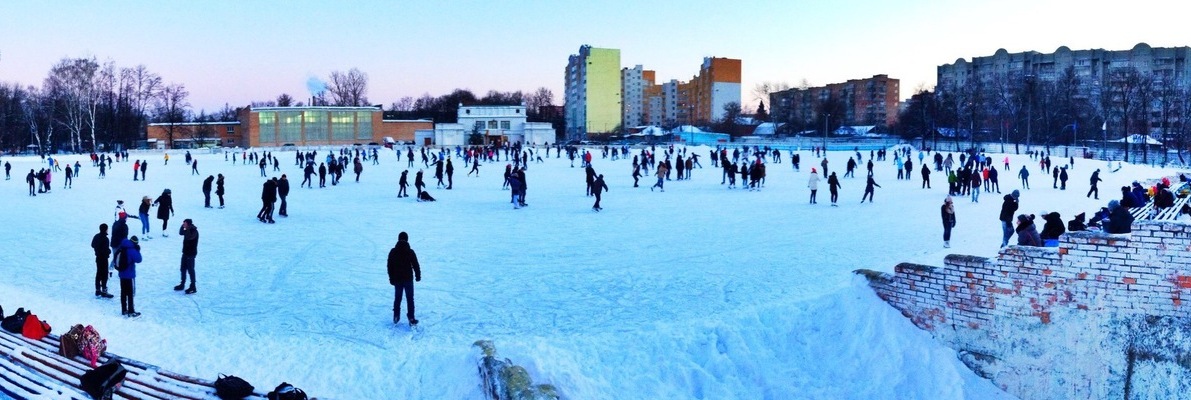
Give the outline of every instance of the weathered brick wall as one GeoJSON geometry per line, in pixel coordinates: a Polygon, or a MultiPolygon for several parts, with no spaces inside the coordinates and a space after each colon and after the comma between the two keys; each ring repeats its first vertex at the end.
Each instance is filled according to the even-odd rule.
{"type": "Polygon", "coordinates": [[[1191,338],[1191,309],[1182,299],[1191,300],[1191,225],[1172,222],[1144,222],[1135,225],[1132,234],[1113,235],[1096,232],[1075,232],[1062,236],[1059,248],[1007,247],[994,258],[953,255],[946,257],[943,267],[899,263],[893,275],[861,270],[877,294],[918,326],[959,351],[965,363],[1006,390],[1025,399],[1080,398],[1191,398],[1191,370],[1191,344],[1170,337],[1191,338]]]}

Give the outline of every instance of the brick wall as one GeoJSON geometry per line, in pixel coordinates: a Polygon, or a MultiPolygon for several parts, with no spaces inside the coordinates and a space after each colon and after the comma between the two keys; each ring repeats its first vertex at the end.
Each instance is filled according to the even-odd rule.
{"type": "Polygon", "coordinates": [[[896,266],[893,274],[862,270],[876,294],[920,327],[959,351],[963,361],[980,375],[991,379],[1005,390],[1024,399],[1078,398],[1191,398],[1191,372],[1191,343],[1170,338],[1191,338],[1191,306],[1182,300],[1191,300],[1191,225],[1173,222],[1142,222],[1135,225],[1131,234],[1112,235],[1096,232],[1074,232],[1062,236],[1059,248],[1006,247],[994,259],[950,254],[942,267],[903,263],[896,266]]]}

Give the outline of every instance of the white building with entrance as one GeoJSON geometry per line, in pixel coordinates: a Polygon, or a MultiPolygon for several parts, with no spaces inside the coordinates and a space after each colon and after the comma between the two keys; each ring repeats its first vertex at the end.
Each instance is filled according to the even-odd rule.
{"type": "Polygon", "coordinates": [[[469,144],[469,135],[476,134],[482,135],[486,144],[497,143],[519,143],[528,145],[553,143],[556,139],[555,131],[550,123],[542,122],[526,122],[526,107],[522,105],[488,106],[466,106],[460,105],[457,114],[457,123],[445,123],[435,124],[435,128],[432,136],[420,132],[416,140],[419,145],[455,146],[469,144]]]}

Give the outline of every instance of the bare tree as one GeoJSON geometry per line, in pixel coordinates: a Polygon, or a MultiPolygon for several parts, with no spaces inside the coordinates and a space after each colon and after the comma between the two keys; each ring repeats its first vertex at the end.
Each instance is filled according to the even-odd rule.
{"type": "Polygon", "coordinates": [[[527,114],[533,115],[537,116],[541,114],[543,106],[544,107],[552,106],[554,96],[551,90],[545,87],[540,87],[533,92],[526,98],[527,114]]]}
{"type": "Polygon", "coordinates": [[[789,89],[790,85],[785,82],[779,82],[765,81],[754,85],[753,94],[759,99],[769,101],[771,94],[789,89]]]}
{"type": "MultiPolygon", "coordinates": [[[[94,104],[98,99],[95,95],[97,75],[100,69],[99,63],[93,58],[67,58],[60,61],[52,67],[49,75],[43,84],[46,90],[45,94],[51,94],[60,101],[62,114],[58,122],[66,128],[70,136],[69,140],[73,144],[77,144],[85,126],[89,121],[94,127],[94,104]]],[[[92,139],[94,142],[94,130],[92,130],[92,139]]]]}
{"type": "Polygon", "coordinates": [[[53,107],[53,101],[51,97],[43,94],[35,86],[28,86],[26,90],[27,95],[22,103],[22,111],[29,130],[33,137],[33,141],[38,147],[40,153],[44,154],[46,144],[51,142],[53,137],[54,125],[52,109],[53,107]],[[42,129],[46,130],[43,139],[42,129]]]}
{"type": "Polygon", "coordinates": [[[352,68],[347,72],[333,71],[330,76],[330,81],[327,89],[331,94],[333,99],[333,103],[338,106],[365,106],[369,104],[366,96],[367,90],[368,76],[356,68],[352,68]]]}
{"type": "Polygon", "coordinates": [[[294,101],[293,97],[285,93],[283,93],[277,97],[276,102],[277,107],[289,107],[293,105],[294,101]]]}
{"type": "Polygon", "coordinates": [[[185,122],[190,105],[187,100],[189,93],[182,84],[171,84],[166,86],[161,90],[157,105],[157,119],[161,122],[168,123],[167,130],[167,137],[169,146],[173,148],[178,123],[185,122]]]}
{"type": "Polygon", "coordinates": [[[395,111],[401,111],[405,112],[414,110],[414,98],[411,96],[405,96],[396,102],[393,102],[390,107],[390,110],[395,111]]]}

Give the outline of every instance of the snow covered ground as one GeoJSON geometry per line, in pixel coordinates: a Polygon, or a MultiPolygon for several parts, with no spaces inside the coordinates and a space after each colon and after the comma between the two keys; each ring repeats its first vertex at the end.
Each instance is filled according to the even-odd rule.
{"type": "MultiPolygon", "coordinates": [[[[820,183],[819,205],[808,205],[807,174],[819,164],[804,150],[801,172],[793,172],[786,153],[782,164],[770,164],[766,187],[760,191],[727,190],[707,158],[708,148],[697,147],[702,165],[691,181],[666,181],[666,192],[651,192],[649,177],[633,189],[630,161],[595,158],[594,167],[609,183],[601,214],[590,211],[593,198],[585,197],[583,170],[553,157],[528,169],[528,208],[514,211],[500,185],[504,162],[481,165],[481,177],[467,177],[463,162],[456,163],[455,190],[435,190],[432,167],[426,177],[437,203],[395,197],[397,176],[407,163],[384,151],[378,167],[367,162],[359,184],[348,174],[340,185],[319,189],[298,188],[302,177],[290,151],[276,154],[290,180],[289,216],[270,226],[255,220],[263,179],[255,165],[233,165],[220,154],[196,154],[202,175],[193,175],[178,151],[165,166],[160,151],[131,155],[150,162],[147,181],[131,181],[132,163],[117,163],[104,181],[83,157],[62,156],[62,162],[83,161],[82,177],[65,190],[61,173],[55,174],[53,192],[28,198],[23,175],[45,164],[33,157],[4,157],[13,164],[13,180],[0,182],[5,245],[0,248],[0,303],[9,314],[19,306],[30,308],[60,331],[75,323],[93,324],[108,340],[110,351],[182,373],[213,379],[220,373],[235,374],[266,390],[285,380],[320,398],[481,398],[473,341],[493,339],[501,355],[528,368],[537,383],[551,383],[572,399],[747,398],[788,399],[999,399],[1010,398],[968,370],[946,349],[878,299],[851,271],[861,268],[889,271],[902,260],[938,265],[947,253],[994,256],[999,244],[999,195],[983,194],[979,203],[956,198],[958,221],[950,249],[943,249],[938,209],[947,191],[942,174],[933,174],[934,189],[920,189],[920,179],[896,181],[892,160],[878,163],[876,203],[859,204],[864,178],[844,179],[839,208],[829,207],[825,181],[820,183]],[[133,213],[141,196],[154,197],[172,188],[176,212],[167,238],[154,218],[150,240],[141,242],[145,260],[138,268],[137,320],[120,317],[118,300],[93,298],[93,255],[88,243],[100,223],[110,223],[115,200],[124,199],[133,213]],[[385,260],[400,231],[407,231],[422,263],[423,280],[417,286],[418,315],[425,332],[415,334],[390,322],[393,289],[386,280],[385,260]],[[191,217],[200,232],[197,295],[175,293],[181,248],[178,225],[191,217]],[[227,209],[204,209],[200,187],[206,175],[227,175],[227,209]]],[[[1102,172],[1101,201],[1084,198],[1089,174],[1103,162],[1078,160],[1067,191],[1056,190],[1032,162],[1033,190],[1022,190],[1022,212],[1059,211],[1066,220],[1079,211],[1092,211],[1119,195],[1119,187],[1134,179],[1156,177],[1166,172],[1129,164],[1118,173],[1102,172]]],[[[1019,187],[1016,173],[1027,156],[1012,156],[1012,170],[1001,177],[1003,194],[1019,187]]],[[[832,152],[829,165],[841,173],[850,152],[832,152]]],[[[137,220],[129,220],[132,234],[140,233],[137,220]]]]}

